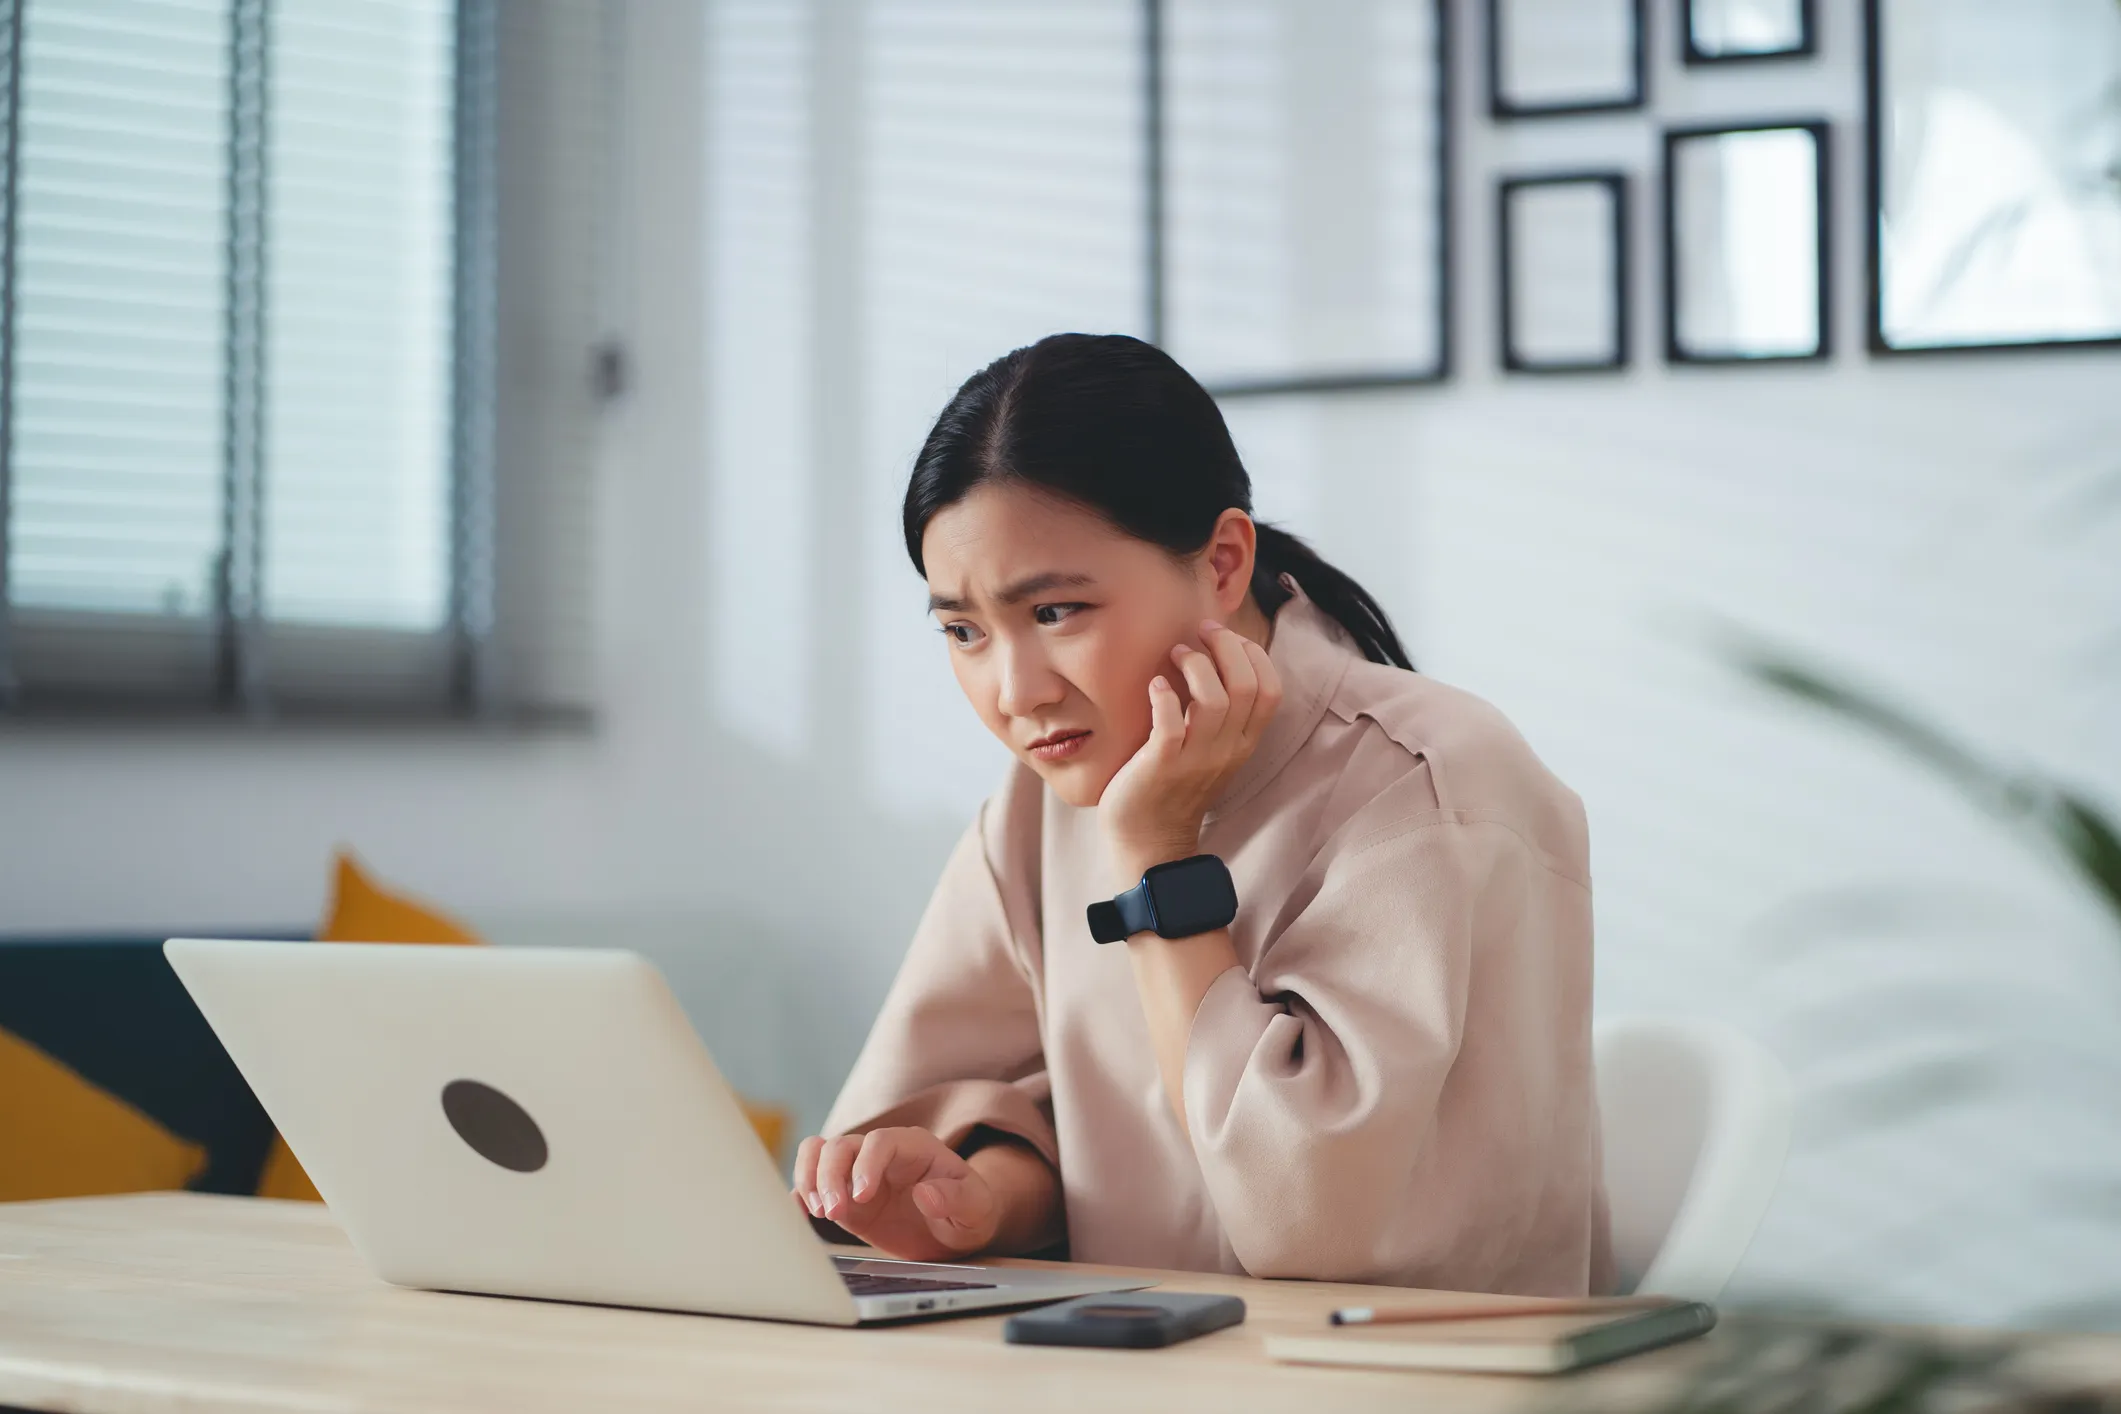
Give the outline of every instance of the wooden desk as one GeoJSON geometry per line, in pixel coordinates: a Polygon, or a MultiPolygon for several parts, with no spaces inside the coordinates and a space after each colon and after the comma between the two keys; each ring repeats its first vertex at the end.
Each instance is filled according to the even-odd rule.
{"type": "MultiPolygon", "coordinates": [[[[996,1315],[854,1331],[389,1288],[373,1277],[321,1206],[254,1199],[156,1194],[0,1205],[0,1406],[105,1414],[219,1411],[554,1411],[742,1409],[951,1411],[1126,1410],[1467,1410],[1514,1409],[1564,1393],[1555,1382],[1281,1366],[1265,1360],[1260,1339],[1271,1330],[1318,1330],[1332,1306],[1372,1303],[1378,1288],[1161,1273],[1170,1289],[1237,1293],[1249,1304],[1248,1323],[1165,1351],[1131,1352],[1007,1346],[996,1315]]],[[[1622,1391],[1663,1381],[1713,1351],[1717,1336],[1567,1380],[1567,1405],[1632,1406],[1622,1391]]]]}

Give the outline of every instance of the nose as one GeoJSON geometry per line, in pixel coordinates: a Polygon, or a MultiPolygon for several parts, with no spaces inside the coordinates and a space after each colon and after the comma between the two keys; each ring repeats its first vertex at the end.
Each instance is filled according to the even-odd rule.
{"type": "Polygon", "coordinates": [[[1022,717],[1060,702],[1066,694],[1066,685],[1037,644],[1018,644],[1003,640],[995,645],[1000,651],[997,706],[1005,716],[1022,717]]]}

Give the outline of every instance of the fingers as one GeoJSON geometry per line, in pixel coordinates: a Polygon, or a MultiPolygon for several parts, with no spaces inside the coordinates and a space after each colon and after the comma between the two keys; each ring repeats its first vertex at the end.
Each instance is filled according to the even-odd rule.
{"type": "Polygon", "coordinates": [[[983,1244],[990,1229],[988,1209],[992,1206],[992,1191],[961,1178],[930,1178],[917,1183],[911,1191],[912,1199],[936,1240],[951,1248],[969,1250],[983,1244]]]}
{"type": "Polygon", "coordinates": [[[979,1250],[994,1239],[1002,1203],[987,1178],[930,1131],[917,1127],[895,1127],[835,1138],[808,1137],[799,1145],[794,1173],[795,1199],[813,1217],[829,1219],[853,1236],[895,1256],[919,1260],[943,1260],[979,1250]]]}
{"type": "Polygon", "coordinates": [[[815,1192],[818,1200],[817,1215],[837,1221],[842,1212],[849,1206],[852,1184],[851,1169],[866,1136],[841,1136],[824,1141],[818,1155],[816,1166],[815,1192]]]}
{"type": "Polygon", "coordinates": [[[1230,698],[1213,656],[1180,644],[1172,650],[1172,657],[1185,679],[1192,701],[1186,712],[1187,741],[1204,743],[1215,739],[1229,714],[1230,698]]]}
{"type": "Polygon", "coordinates": [[[1252,640],[1210,619],[1202,622],[1203,641],[1214,656],[1230,699],[1224,730],[1247,751],[1258,740],[1279,701],[1279,680],[1263,647],[1252,640]],[[1268,682],[1274,683],[1274,695],[1262,711],[1262,690],[1268,682]]]}
{"type": "Polygon", "coordinates": [[[809,1136],[802,1140],[798,1147],[792,1178],[794,1194],[812,1216],[822,1216],[822,1208],[816,1192],[816,1177],[818,1158],[825,1142],[820,1136],[809,1136]]]}
{"type": "Polygon", "coordinates": [[[873,1130],[864,1136],[850,1169],[849,1197],[856,1204],[865,1203],[883,1187],[887,1171],[898,1149],[898,1129],[873,1130]]]}
{"type": "Polygon", "coordinates": [[[1173,686],[1165,677],[1160,675],[1152,679],[1149,688],[1151,707],[1151,734],[1148,746],[1162,756],[1174,756],[1184,743],[1186,732],[1185,711],[1173,686]]]}
{"type": "Polygon", "coordinates": [[[1250,751],[1278,709],[1281,698],[1280,678],[1263,646],[1213,620],[1204,620],[1200,626],[1206,653],[1180,646],[1172,655],[1181,666],[1196,703],[1208,710],[1188,715],[1188,740],[1207,742],[1222,736],[1250,751]]]}
{"type": "Polygon", "coordinates": [[[1196,842],[1203,820],[1218,792],[1253,753],[1280,705],[1283,690],[1273,664],[1261,646],[1210,619],[1200,623],[1202,649],[1179,643],[1168,654],[1176,670],[1153,677],[1148,684],[1150,715],[1148,738],[1106,786],[1098,806],[1103,830],[1124,856],[1196,842]]]}
{"type": "Polygon", "coordinates": [[[806,1140],[799,1149],[797,1163],[797,1192],[814,1214],[840,1222],[859,1221],[864,1211],[873,1210],[880,1200],[926,1177],[960,1177],[964,1163],[927,1130],[913,1127],[892,1127],[826,1140],[806,1140]]]}
{"type": "Polygon", "coordinates": [[[1232,706],[1232,715],[1236,716],[1240,704],[1248,707],[1257,690],[1259,679],[1256,665],[1244,650],[1247,646],[1258,647],[1250,640],[1212,620],[1204,620],[1201,626],[1203,642],[1212,656],[1232,706]]]}
{"type": "Polygon", "coordinates": [[[929,1131],[918,1127],[897,1127],[871,1131],[865,1138],[851,1168],[850,1197],[855,1204],[868,1204],[890,1189],[903,1188],[935,1170],[950,1171],[961,1164],[960,1158],[929,1131]]]}

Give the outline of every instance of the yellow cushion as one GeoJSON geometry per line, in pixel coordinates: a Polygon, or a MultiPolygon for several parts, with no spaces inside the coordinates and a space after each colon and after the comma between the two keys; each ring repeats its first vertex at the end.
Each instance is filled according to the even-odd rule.
{"type": "Polygon", "coordinates": [[[780,1107],[756,1105],[748,1101],[739,1101],[747,1118],[776,1163],[782,1163],[786,1157],[783,1149],[791,1118],[788,1112],[780,1107]]]}
{"type": "Polygon", "coordinates": [[[0,1028],[0,1201],[182,1188],[204,1169],[208,1156],[202,1147],[178,1138],[135,1107],[94,1084],[28,1042],[0,1028]]]}
{"type": "Polygon", "coordinates": [[[262,1170],[256,1193],[261,1197],[320,1202],[321,1196],[283,1138],[276,1134],[262,1170]]]}
{"type": "Polygon", "coordinates": [[[444,914],[409,897],[381,887],[359,865],[351,853],[342,849],[335,857],[333,898],[317,935],[318,941],[347,942],[469,944],[481,941],[471,930],[444,914]]]}

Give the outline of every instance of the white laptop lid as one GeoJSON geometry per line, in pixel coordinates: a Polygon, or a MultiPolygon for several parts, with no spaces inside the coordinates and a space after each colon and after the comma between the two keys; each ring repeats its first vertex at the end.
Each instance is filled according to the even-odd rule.
{"type": "Polygon", "coordinates": [[[187,940],[168,941],[167,957],[357,1248],[385,1280],[403,1285],[851,1325],[855,1303],[661,976],[645,959],[621,951],[187,940]]]}

